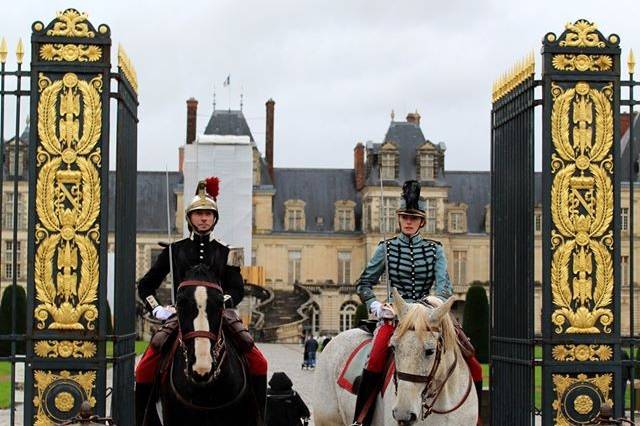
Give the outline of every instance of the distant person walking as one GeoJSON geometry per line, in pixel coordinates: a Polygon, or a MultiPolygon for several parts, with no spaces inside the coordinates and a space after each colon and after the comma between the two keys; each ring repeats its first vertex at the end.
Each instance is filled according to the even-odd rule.
{"type": "Polygon", "coordinates": [[[289,377],[283,372],[275,372],[269,382],[269,387],[267,391],[266,426],[297,426],[306,425],[310,416],[310,411],[300,396],[292,388],[292,383],[289,377]]]}
{"type": "Polygon", "coordinates": [[[317,340],[311,334],[305,343],[305,348],[304,350],[306,354],[306,359],[307,367],[313,369],[315,368],[316,360],[316,354],[319,346],[317,340]]]}

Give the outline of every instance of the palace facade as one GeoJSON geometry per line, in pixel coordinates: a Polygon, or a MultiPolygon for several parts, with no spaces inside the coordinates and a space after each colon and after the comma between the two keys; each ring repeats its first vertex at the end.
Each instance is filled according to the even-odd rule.
{"type": "MultiPolygon", "coordinates": [[[[334,334],[352,326],[358,299],[354,284],[379,242],[397,232],[396,212],[402,183],[409,179],[420,180],[427,213],[426,225],[422,231],[424,237],[441,241],[447,254],[449,273],[455,293],[460,299],[454,307],[455,315],[461,316],[467,287],[473,282],[489,283],[490,175],[489,171],[457,171],[445,169],[446,145],[425,138],[419,112],[408,113],[403,121],[392,117],[387,130],[380,140],[354,143],[353,168],[279,168],[274,165],[274,129],[275,103],[270,99],[266,104],[266,154],[259,151],[242,110],[214,110],[203,133],[207,135],[249,136],[253,149],[253,194],[252,251],[245,254],[245,263],[263,267],[264,285],[275,290],[293,290],[295,284],[303,286],[311,293],[309,329],[317,334],[334,334]]],[[[169,173],[169,187],[167,191],[165,172],[138,171],[137,236],[136,272],[139,278],[146,272],[162,249],[157,243],[168,240],[168,229],[175,240],[183,237],[183,194],[192,195],[194,188],[183,188],[183,156],[180,148],[180,171],[169,173]],[[166,212],[167,192],[171,213],[168,225],[166,212]]],[[[26,152],[28,142],[28,127],[19,139],[6,141],[2,203],[2,239],[0,269],[2,290],[12,283],[14,273],[21,286],[26,284],[27,175],[26,152]],[[17,222],[18,236],[16,269],[12,265],[13,193],[14,158],[16,145],[19,149],[17,222]]],[[[623,115],[620,170],[626,178],[621,186],[621,237],[622,332],[629,327],[629,198],[628,193],[629,117],[623,115]]],[[[541,259],[541,235],[542,224],[540,180],[537,175],[535,185],[537,203],[535,207],[536,259],[541,259]]],[[[187,145],[196,139],[197,100],[190,99],[187,103],[187,145]]],[[[535,273],[536,305],[536,331],[538,331],[541,305],[541,263],[537,261],[535,273]]],[[[112,172],[109,183],[110,199],[114,200],[115,176],[112,172]]],[[[111,242],[115,214],[112,201],[109,220],[111,242]]],[[[636,243],[634,264],[638,264],[640,248],[636,243]]],[[[381,299],[386,292],[383,284],[377,288],[381,299]]],[[[635,134],[640,133],[640,123],[634,121],[635,134]]],[[[640,152],[640,147],[636,138],[634,152],[640,152]]],[[[636,214],[635,229],[637,234],[640,228],[636,214]]]]}

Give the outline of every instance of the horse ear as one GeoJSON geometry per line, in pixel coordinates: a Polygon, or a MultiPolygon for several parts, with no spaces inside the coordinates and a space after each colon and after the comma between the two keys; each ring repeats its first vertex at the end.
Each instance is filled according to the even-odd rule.
{"type": "Polygon", "coordinates": [[[408,309],[407,304],[401,296],[395,287],[392,288],[393,305],[394,309],[396,312],[398,316],[398,318],[400,318],[406,313],[407,309],[408,309]]]}
{"type": "Polygon", "coordinates": [[[432,311],[429,316],[429,321],[430,325],[435,326],[439,325],[446,314],[448,314],[453,304],[457,299],[455,296],[451,296],[448,300],[432,311]]]}

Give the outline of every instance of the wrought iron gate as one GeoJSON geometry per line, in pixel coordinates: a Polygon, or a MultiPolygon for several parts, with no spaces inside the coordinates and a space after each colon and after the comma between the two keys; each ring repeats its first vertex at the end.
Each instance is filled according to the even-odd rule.
{"type": "MultiPolygon", "coordinates": [[[[29,98],[30,114],[26,173],[19,173],[21,157],[18,149],[14,149],[13,193],[13,287],[17,286],[17,248],[20,243],[18,231],[20,188],[28,186],[28,225],[26,230],[27,260],[27,320],[25,334],[17,333],[14,319],[10,335],[0,337],[11,340],[11,370],[14,383],[16,362],[25,364],[24,407],[24,424],[46,425],[60,423],[75,417],[83,401],[88,401],[96,414],[107,415],[107,375],[113,375],[111,414],[118,424],[133,424],[133,375],[135,335],[134,322],[136,156],[137,144],[137,78],[129,60],[121,48],[118,53],[118,73],[111,73],[111,40],[109,27],[103,24],[95,28],[84,13],[68,8],[47,25],[36,21],[32,26],[30,71],[23,70],[21,44],[18,50],[17,71],[5,71],[6,47],[0,49],[1,63],[0,135],[4,145],[5,98],[15,98],[15,135],[19,136],[22,98],[29,98]],[[107,253],[109,241],[109,151],[110,104],[113,98],[117,104],[117,129],[115,223],[115,275],[114,334],[109,334],[107,307],[107,253]],[[18,355],[16,349],[20,341],[25,343],[26,355],[18,355]],[[6,79],[15,80],[15,90],[9,90],[5,84],[6,79]],[[117,91],[112,92],[112,79],[117,85],[117,91]]],[[[16,420],[15,389],[12,382],[11,425],[16,420]]],[[[12,312],[16,313],[14,296],[12,312]]]]}
{"type": "MultiPolygon", "coordinates": [[[[603,405],[611,406],[616,417],[634,414],[626,411],[624,394],[627,379],[635,377],[634,287],[633,283],[634,229],[633,181],[637,178],[637,165],[633,134],[635,122],[633,92],[625,102],[620,99],[620,85],[634,87],[632,58],[629,62],[630,80],[620,82],[620,39],[615,33],[605,38],[590,21],[581,20],[568,24],[560,36],[549,32],[543,39],[541,81],[535,81],[533,57],[516,66],[509,75],[500,79],[494,87],[492,117],[492,225],[491,254],[492,300],[491,357],[492,425],[533,424],[535,414],[541,413],[543,425],[591,424],[601,415],[603,405]],[[542,293],[541,334],[534,334],[534,272],[535,268],[534,193],[534,108],[542,104],[542,160],[541,187],[542,218],[541,247],[542,293]],[[625,250],[628,268],[621,274],[621,181],[625,182],[629,195],[624,226],[628,237],[625,250]],[[630,105],[630,140],[626,147],[625,168],[621,159],[620,105],[630,105]],[[542,85],[542,101],[534,100],[534,89],[542,85]],[[541,404],[535,408],[535,394],[541,391],[541,404]],[[541,369],[539,390],[536,383],[538,365],[541,369]],[[629,309],[622,310],[622,293],[629,309]],[[536,359],[536,346],[543,352],[536,359]]],[[[630,407],[635,405],[635,396],[632,392],[630,407]]]]}

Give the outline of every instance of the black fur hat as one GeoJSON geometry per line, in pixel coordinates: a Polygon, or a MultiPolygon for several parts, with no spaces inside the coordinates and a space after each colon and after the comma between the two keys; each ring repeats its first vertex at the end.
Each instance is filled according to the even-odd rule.
{"type": "Polygon", "coordinates": [[[397,214],[401,214],[426,218],[424,205],[420,199],[420,183],[414,180],[410,180],[403,183],[402,196],[400,207],[397,211],[397,214]]]}

